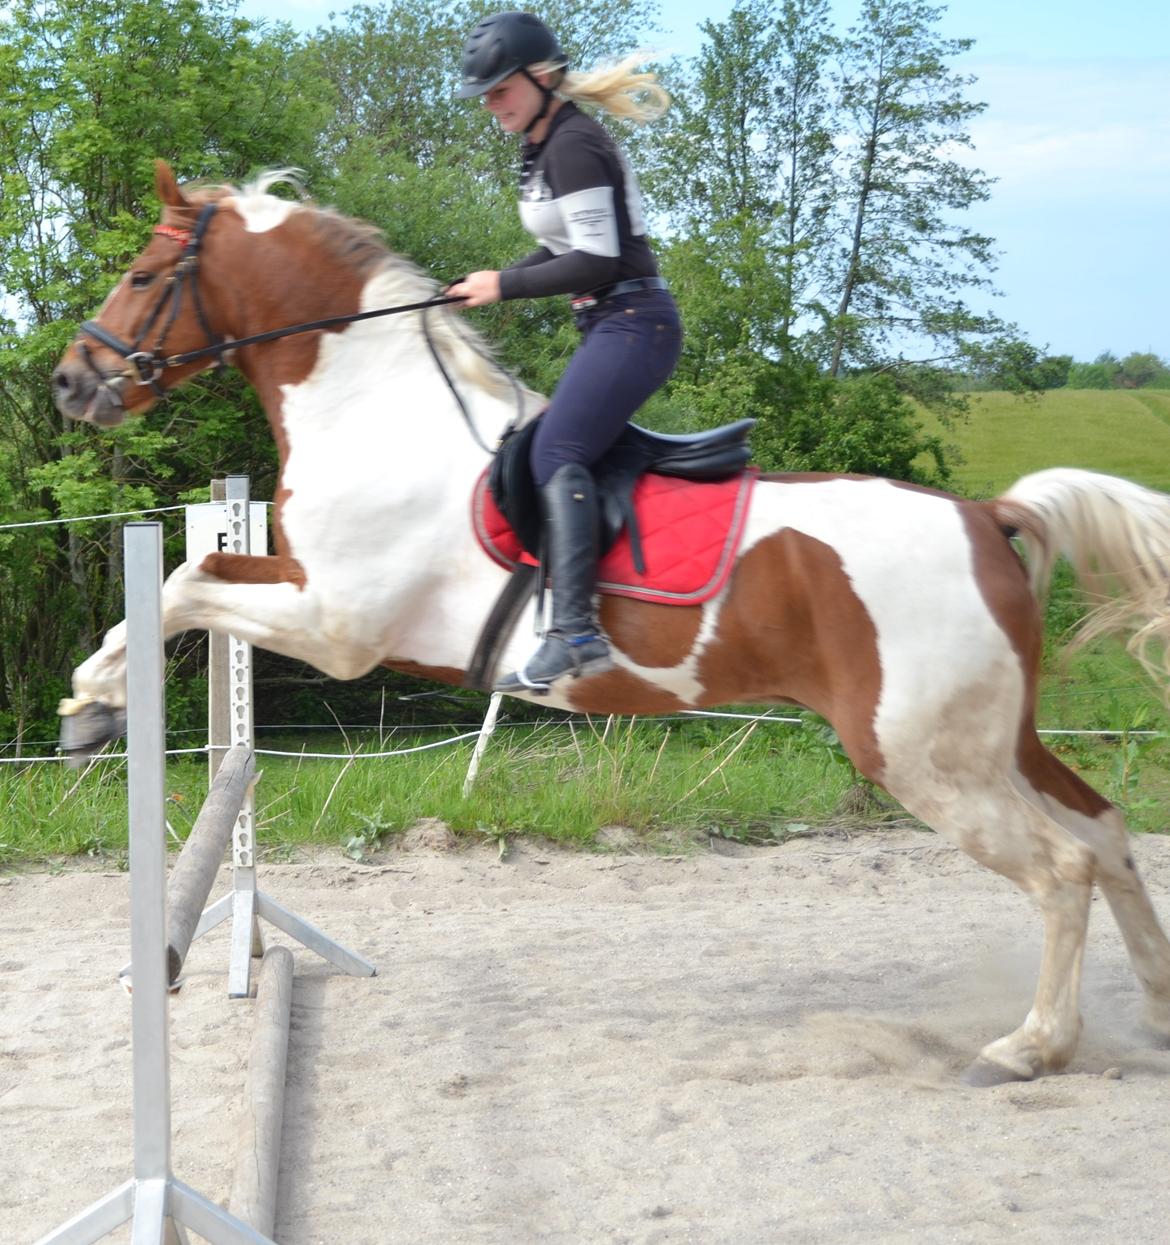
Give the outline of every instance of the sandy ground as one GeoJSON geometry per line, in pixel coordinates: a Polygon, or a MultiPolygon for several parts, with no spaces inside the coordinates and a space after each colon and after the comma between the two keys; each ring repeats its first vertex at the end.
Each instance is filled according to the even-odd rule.
{"type": "MultiPolygon", "coordinates": [[[[1137,1027],[1140,999],[1104,901],[1096,901],[1086,968],[1084,1041],[1066,1075],[983,1091],[963,1089],[955,1077],[980,1045],[1015,1026],[1027,1010],[1038,949],[1039,925],[1026,899],[927,833],[897,830],[669,859],[627,855],[581,856],[525,847],[501,862],[494,850],[390,852],[371,868],[336,857],[262,868],[261,888],[378,964],[376,979],[345,978],[306,951],[297,952],[277,1239],[284,1245],[736,1242],[1163,1242],[1170,1239],[1170,1054],[1147,1048],[1137,1027]]],[[[73,869],[0,879],[0,1241],[31,1242],[131,1175],[129,1000],[112,980],[128,949],[127,876],[73,869]]],[[[227,935],[225,926],[195,944],[171,1012],[175,1175],[210,1197],[227,1200],[235,1114],[245,1074],[251,1004],[226,999],[227,935]]],[[[1134,849],[1165,919],[1170,920],[1170,839],[1143,839],[1134,849]]]]}

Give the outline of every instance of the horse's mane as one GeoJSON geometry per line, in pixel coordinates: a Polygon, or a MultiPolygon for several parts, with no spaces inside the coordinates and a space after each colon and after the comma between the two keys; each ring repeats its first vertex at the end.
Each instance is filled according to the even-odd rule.
{"type": "MultiPolygon", "coordinates": [[[[188,197],[195,203],[232,198],[260,211],[269,203],[287,211],[288,201],[268,193],[276,185],[290,185],[300,197],[293,210],[303,212],[315,235],[337,261],[364,278],[379,277],[385,297],[392,302],[418,302],[439,294],[438,283],[412,262],[387,247],[380,228],[348,216],[331,207],[319,205],[304,197],[303,184],[297,169],[273,169],[238,187],[219,185],[188,189],[188,197]]],[[[482,335],[447,306],[430,313],[431,334],[438,351],[455,375],[501,399],[519,392],[525,415],[532,414],[542,399],[505,370],[482,335]]]]}

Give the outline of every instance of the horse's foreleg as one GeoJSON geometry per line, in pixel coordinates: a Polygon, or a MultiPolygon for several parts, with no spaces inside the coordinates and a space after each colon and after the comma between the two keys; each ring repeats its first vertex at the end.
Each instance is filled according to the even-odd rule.
{"type": "MultiPolygon", "coordinates": [[[[224,574],[211,574],[200,565],[184,563],[169,576],[163,588],[163,632],[167,638],[189,628],[227,632],[249,643],[309,662],[336,678],[351,678],[373,667],[382,656],[376,645],[362,646],[347,635],[327,634],[318,595],[294,582],[273,582],[272,565],[275,559],[223,557],[213,564],[224,574]]],[[[91,752],[120,732],[125,710],[126,634],[124,621],[109,630],[101,647],[76,669],[73,678],[73,698],[62,703],[63,726],[62,745],[66,751],[91,752]]]]}
{"type": "Polygon", "coordinates": [[[61,718],[61,750],[74,765],[79,765],[96,753],[107,743],[124,732],[126,695],[125,672],[126,625],[123,620],[108,631],[101,646],[73,672],[73,697],[61,701],[58,712],[61,718]]]}

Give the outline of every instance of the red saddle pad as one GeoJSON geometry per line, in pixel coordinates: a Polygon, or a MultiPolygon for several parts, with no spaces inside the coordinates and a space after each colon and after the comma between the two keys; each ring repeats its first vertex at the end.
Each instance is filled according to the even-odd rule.
{"type": "MultiPolygon", "coordinates": [[[[646,569],[644,576],[635,570],[628,533],[624,531],[599,566],[598,589],[603,593],[663,604],[697,605],[714,596],[727,582],[742,536],[751,494],[758,472],[751,467],[742,475],[710,484],[651,474],[642,476],[633,491],[646,569]]],[[[489,557],[508,570],[521,563],[534,564],[498,508],[487,485],[486,471],[477,483],[472,495],[472,522],[478,540],[489,557]]]]}

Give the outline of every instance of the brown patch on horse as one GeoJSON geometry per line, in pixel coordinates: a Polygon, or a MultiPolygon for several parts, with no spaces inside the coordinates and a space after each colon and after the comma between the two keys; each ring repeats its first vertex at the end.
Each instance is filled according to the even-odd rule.
{"type": "Polygon", "coordinates": [[[702,608],[677,606],[632,601],[627,598],[605,596],[601,598],[600,619],[601,625],[616,645],[635,662],[646,667],[677,667],[694,650],[702,622],[702,608]]]}
{"type": "Polygon", "coordinates": [[[1017,741],[1016,762],[1021,774],[1034,788],[1071,810],[1093,818],[1112,807],[1111,803],[1082,780],[1045,748],[1035,730],[1037,693],[1043,638],[1042,609],[1028,583],[1026,568],[1004,533],[1005,520],[1015,527],[1031,526],[1036,519],[1024,513],[1008,515],[1000,502],[960,503],[960,511],[971,543],[975,581],[988,608],[1019,657],[1025,678],[1025,694],[1017,741]]]}
{"type": "Polygon", "coordinates": [[[305,587],[306,577],[303,567],[295,558],[286,555],[264,556],[220,553],[206,555],[199,565],[200,570],[227,583],[238,584],[272,584],[289,583],[301,590],[305,587]]]}
{"type": "MultiPolygon", "coordinates": [[[[609,672],[584,678],[578,685],[571,684],[567,698],[572,710],[576,712],[598,714],[651,715],[676,712],[689,706],[674,694],[650,683],[631,671],[619,668],[609,672]]],[[[655,608],[644,603],[631,602],[637,608],[655,608]]]]}
{"type": "Polygon", "coordinates": [[[853,762],[864,775],[880,782],[885,764],[873,726],[882,683],[876,627],[854,590],[836,550],[809,535],[787,529],[763,540],[742,557],[733,574],[714,637],[701,656],[698,675],[705,688],[700,703],[709,705],[756,700],[791,702],[804,705],[832,721],[853,762]]]}
{"type": "Polygon", "coordinates": [[[410,661],[388,659],[378,663],[383,667],[414,677],[429,679],[449,685],[462,686],[466,675],[464,670],[451,667],[434,667],[410,661]]]}

